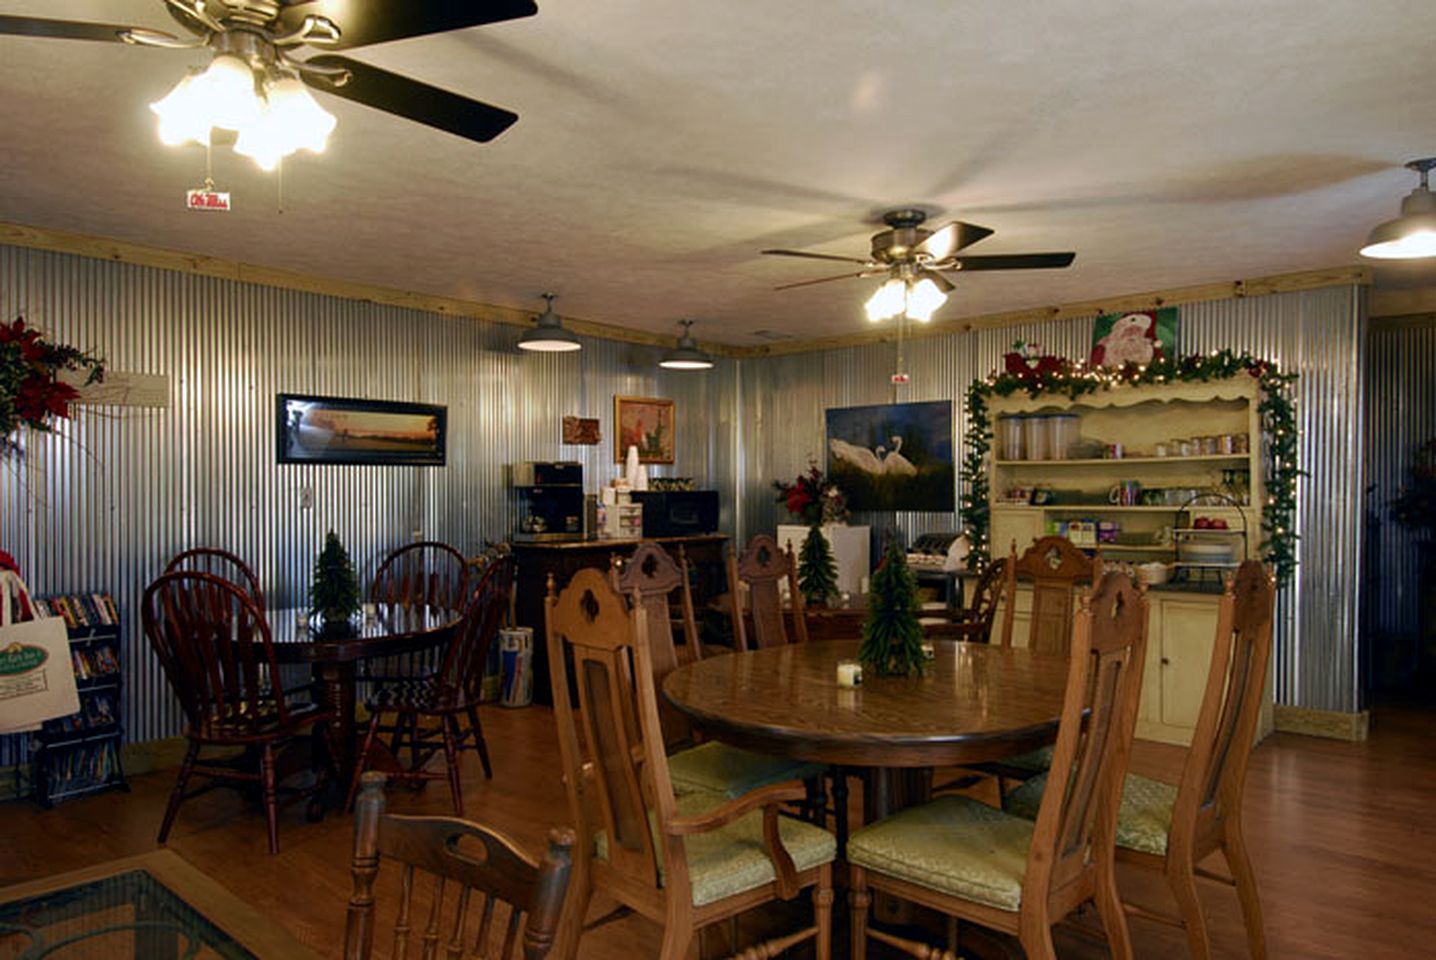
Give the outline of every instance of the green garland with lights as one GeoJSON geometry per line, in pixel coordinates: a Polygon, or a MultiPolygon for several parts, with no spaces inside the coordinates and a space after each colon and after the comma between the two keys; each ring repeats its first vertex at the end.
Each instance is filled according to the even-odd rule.
{"type": "Polygon", "coordinates": [[[964,407],[968,420],[960,477],[965,491],[962,497],[964,530],[970,546],[967,562],[970,569],[980,569],[990,556],[988,482],[985,464],[993,438],[989,408],[990,397],[1006,397],[1023,391],[1033,398],[1052,393],[1076,400],[1086,395],[1119,387],[1215,381],[1245,374],[1257,379],[1261,393],[1258,409],[1268,439],[1266,488],[1267,496],[1262,518],[1263,536],[1261,547],[1263,559],[1272,564],[1279,584],[1288,582],[1296,569],[1298,536],[1294,530],[1297,480],[1304,473],[1297,466],[1298,434],[1292,387],[1299,375],[1281,372],[1275,363],[1225,349],[1210,354],[1168,358],[1159,357],[1144,366],[1132,363],[1110,369],[1054,358],[1042,358],[1042,363],[1023,372],[995,373],[973,382],[968,390],[964,407]]]}

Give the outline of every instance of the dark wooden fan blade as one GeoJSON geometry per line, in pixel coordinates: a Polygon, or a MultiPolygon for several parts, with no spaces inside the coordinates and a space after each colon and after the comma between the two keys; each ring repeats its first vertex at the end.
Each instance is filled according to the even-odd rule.
{"type": "Polygon", "coordinates": [[[888,272],[885,270],[878,270],[874,271],[864,271],[786,284],[773,288],[777,290],[784,290],[807,286],[845,279],[861,278],[879,275],[888,272]]]}
{"type": "Polygon", "coordinates": [[[992,234],[992,229],[959,221],[952,221],[935,231],[916,247],[916,252],[929,255],[932,259],[940,261],[946,259],[956,252],[992,234]]]}
{"type": "Polygon", "coordinates": [[[941,269],[958,269],[966,271],[1037,269],[1063,268],[1069,266],[1075,258],[1075,252],[1048,253],[1004,255],[967,256],[953,258],[953,266],[945,266],[941,269]]]}
{"type": "MultiPolygon", "coordinates": [[[[0,34],[8,34],[67,39],[115,42],[123,42],[121,33],[134,28],[123,25],[90,22],[68,21],[0,15],[0,34]]],[[[154,34],[159,31],[146,31],[154,34]]]]}
{"type": "Polygon", "coordinates": [[[766,249],[759,252],[764,255],[774,255],[855,263],[867,265],[868,260],[838,255],[834,255],[782,249],[766,249]]]}
{"type": "Polygon", "coordinates": [[[518,119],[515,113],[340,56],[323,55],[309,59],[305,64],[323,68],[343,68],[349,72],[348,82],[339,85],[323,76],[301,70],[302,77],[309,86],[364,105],[480,142],[492,140],[518,119]]]}
{"type": "Polygon", "coordinates": [[[325,16],[338,26],[341,36],[335,44],[324,44],[325,49],[345,49],[476,26],[534,15],[538,10],[533,0],[484,0],[480,2],[453,0],[365,0],[361,3],[350,0],[308,0],[286,5],[279,14],[278,23],[283,28],[292,30],[301,27],[306,16],[315,15],[325,16]]]}

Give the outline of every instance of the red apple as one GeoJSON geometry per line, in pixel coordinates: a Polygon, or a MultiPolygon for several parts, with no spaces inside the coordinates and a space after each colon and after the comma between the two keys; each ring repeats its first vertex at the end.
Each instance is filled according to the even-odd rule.
{"type": "Polygon", "coordinates": [[[1194,528],[1203,530],[1212,528],[1213,524],[1209,518],[1203,517],[1195,518],[1193,525],[1194,528]]]}
{"type": "Polygon", "coordinates": [[[1210,522],[1210,529],[1224,530],[1228,529],[1228,522],[1222,518],[1213,518],[1210,522]]]}

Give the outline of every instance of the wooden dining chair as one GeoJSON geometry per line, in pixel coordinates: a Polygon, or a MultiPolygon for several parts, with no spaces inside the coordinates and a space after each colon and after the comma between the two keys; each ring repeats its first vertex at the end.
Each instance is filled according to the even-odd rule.
{"type": "Polygon", "coordinates": [[[237,555],[227,550],[210,547],[198,547],[183,551],[170,560],[163,572],[170,573],[185,570],[205,572],[235,583],[245,589],[259,611],[264,614],[267,608],[258,577],[247,563],[237,555]]]}
{"type": "Polygon", "coordinates": [[[1065,537],[1045,536],[1034,541],[1013,563],[1011,575],[1005,580],[1006,604],[1002,642],[1004,646],[1012,646],[1015,614],[1016,582],[1020,578],[1032,584],[1032,601],[1028,647],[1037,652],[1065,655],[1069,649],[1077,591],[1081,584],[1095,584],[1101,573],[1100,555],[1088,556],[1065,537]]]}
{"type": "Polygon", "coordinates": [[[786,553],[769,534],[758,534],[748,542],[741,556],[736,556],[731,544],[727,552],[728,585],[733,614],[733,631],[737,650],[760,649],[790,643],[779,582],[788,582],[795,638],[799,642],[807,642],[805,614],[801,592],[797,589],[796,565],[790,548],[786,553]],[[744,585],[748,596],[746,612],[742,600],[744,585]],[[753,636],[748,635],[746,621],[751,618],[753,636]]]}
{"type": "Polygon", "coordinates": [[[462,553],[450,545],[436,541],[421,541],[403,546],[386,555],[379,565],[370,586],[369,597],[372,602],[405,605],[430,605],[452,610],[462,609],[468,594],[469,566],[462,553]]]}
{"type": "Polygon", "coordinates": [[[544,859],[536,862],[502,833],[471,821],[450,818],[397,816],[385,813],[384,774],[366,772],[356,807],[351,868],[353,887],[347,913],[344,960],[370,960],[376,933],[375,884],[382,860],[402,863],[402,882],[393,928],[392,957],[438,957],[441,942],[444,956],[456,960],[469,956],[479,960],[542,960],[551,952],[570,878],[574,832],[565,828],[550,831],[544,859]],[[452,904],[452,918],[446,918],[445,904],[452,904]],[[426,873],[433,882],[422,882],[426,873]]]}
{"type": "MultiPolygon", "coordinates": [[[[1275,585],[1266,569],[1257,560],[1243,563],[1220,601],[1214,647],[1198,719],[1179,783],[1174,785],[1135,775],[1127,775],[1116,829],[1117,859],[1164,874],[1179,910],[1176,918],[1127,905],[1130,914],[1183,927],[1193,960],[1208,960],[1212,952],[1195,881],[1199,875],[1234,886],[1243,915],[1252,960],[1265,960],[1266,950],[1258,892],[1242,828],[1241,809],[1247,764],[1256,733],[1271,655],[1275,585]],[[1228,862],[1232,876],[1227,879],[1196,866],[1219,850],[1228,862]]],[[[1006,797],[1003,808],[1020,816],[1034,816],[1041,803],[1047,776],[1030,779],[1006,797]]]]}
{"type": "Polygon", "coordinates": [[[800,787],[770,786],[733,799],[705,792],[677,796],[671,782],[659,716],[647,618],[616,591],[604,570],[581,569],[560,594],[550,578],[546,606],[547,641],[565,789],[578,833],[574,865],[574,909],[566,921],[560,949],[574,951],[591,895],[597,890],[620,904],[619,910],[595,921],[591,927],[631,911],[663,926],[660,960],[685,960],[701,929],[771,901],[793,899],[805,888],[813,887],[814,924],[749,948],[742,956],[771,957],[792,944],[815,938],[817,960],[830,960],[832,834],[810,824],[779,815],[782,806],[805,798],[800,787]],[[571,681],[579,693],[577,711],[568,696],[571,681]]]}
{"type": "Polygon", "coordinates": [[[1013,571],[1014,558],[997,558],[985,567],[975,584],[972,602],[968,606],[951,611],[923,612],[919,619],[925,638],[981,643],[989,643],[998,608],[1008,596],[1007,583],[1013,571]]]}
{"type": "Polygon", "coordinates": [[[331,730],[334,714],[312,703],[293,703],[284,691],[266,619],[243,587],[210,574],[188,570],[162,575],[146,588],[142,602],[142,626],[186,717],[186,753],[164,815],[157,842],[164,845],[182,802],[219,785],[259,785],[267,819],[269,851],[278,853],[276,751],[306,734],[315,738],[317,777],[309,795],[311,819],[323,815],[322,800],[337,752],[331,730]],[[204,749],[245,747],[241,762],[253,756],[259,768],[251,772],[229,758],[202,758],[204,749]],[[207,784],[192,792],[186,790],[193,775],[209,778],[207,784]]]}
{"type": "Polygon", "coordinates": [[[486,779],[492,779],[492,769],[478,709],[480,703],[482,676],[489,650],[507,616],[514,573],[514,560],[509,556],[490,563],[464,608],[464,613],[447,646],[440,666],[434,673],[386,681],[367,699],[370,721],[354,769],[346,805],[352,804],[365,766],[378,755],[380,734],[391,735],[390,759],[397,761],[404,734],[409,735],[409,766],[390,770],[393,777],[419,783],[443,778],[448,780],[455,816],[464,816],[459,760],[462,750],[477,751],[486,779]],[[442,750],[447,764],[444,774],[427,769],[427,763],[442,750]],[[438,720],[437,731],[424,726],[424,720],[438,720]],[[393,724],[385,725],[385,716],[393,716],[393,724]],[[469,728],[465,730],[461,718],[467,718],[469,728]]]}
{"type": "Polygon", "coordinates": [[[872,890],[882,891],[948,915],[1016,936],[1031,960],[1056,960],[1050,928],[1079,905],[1093,901],[1101,918],[1113,957],[1128,960],[1134,955],[1115,881],[1114,836],[1118,806],[1137,714],[1147,631],[1146,596],[1122,573],[1104,575],[1094,594],[1084,595],[1074,621],[1067,685],[1056,744],[1054,769],[1072,771],[1045,794],[1035,823],[964,797],[944,796],[853,832],[847,850],[851,867],[852,957],[864,960],[869,936],[919,958],[952,956],[928,945],[867,926],[872,890]]]}
{"type": "MultiPolygon", "coordinates": [[[[814,810],[826,766],[756,753],[716,741],[697,744],[687,716],[660,697],[659,716],[672,784],[679,794],[706,791],[736,797],[771,784],[792,781],[806,781],[814,810]]],[[[625,596],[635,597],[647,627],[655,688],[661,688],[664,677],[681,664],[672,629],[673,594],[678,594],[687,649],[696,649],[696,628],[689,585],[680,568],[660,545],[646,540],[612,577],[615,588],[625,596]]]]}

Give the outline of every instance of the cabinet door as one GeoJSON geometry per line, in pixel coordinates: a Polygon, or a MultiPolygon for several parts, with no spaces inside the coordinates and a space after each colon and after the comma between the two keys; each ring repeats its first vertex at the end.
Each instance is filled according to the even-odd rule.
{"type": "Polygon", "coordinates": [[[991,512],[990,552],[993,557],[1007,556],[1015,540],[1019,554],[1044,534],[1044,512],[1039,509],[1019,507],[994,507],[991,512]]]}
{"type": "Polygon", "coordinates": [[[1165,599],[1159,602],[1162,608],[1160,636],[1161,696],[1161,723],[1190,729],[1195,727],[1207,678],[1215,637],[1218,604],[1208,601],[1165,599]]]}
{"type": "Polygon", "coordinates": [[[1164,603],[1151,601],[1149,608],[1148,648],[1144,666],[1138,721],[1143,725],[1160,723],[1162,714],[1162,681],[1163,673],[1161,645],[1164,603]]]}

